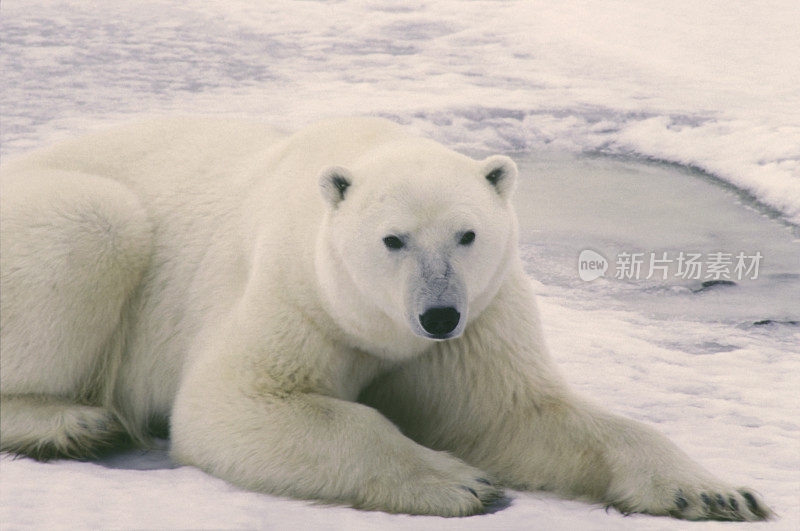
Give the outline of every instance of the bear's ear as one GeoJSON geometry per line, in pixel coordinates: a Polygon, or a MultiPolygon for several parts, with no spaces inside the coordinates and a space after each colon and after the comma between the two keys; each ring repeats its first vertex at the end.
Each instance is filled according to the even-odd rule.
{"type": "Polygon", "coordinates": [[[319,176],[319,184],[321,192],[323,198],[332,208],[336,208],[340,202],[344,199],[348,188],[352,182],[352,174],[348,169],[338,166],[332,166],[324,169],[319,176]]]}
{"type": "Polygon", "coordinates": [[[484,159],[482,172],[484,177],[494,188],[500,196],[509,199],[513,194],[516,184],[518,172],[517,166],[509,157],[501,155],[495,155],[484,159]]]}

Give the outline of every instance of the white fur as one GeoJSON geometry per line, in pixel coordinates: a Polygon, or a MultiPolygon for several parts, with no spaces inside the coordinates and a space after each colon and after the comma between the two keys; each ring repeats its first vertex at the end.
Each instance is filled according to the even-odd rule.
{"type": "Polygon", "coordinates": [[[516,218],[510,202],[517,176],[513,161],[500,155],[477,162],[428,140],[410,137],[397,125],[380,119],[356,118],[322,122],[290,136],[260,125],[205,119],[159,120],[108,131],[31,154],[5,167],[2,183],[2,449],[36,456],[89,455],[117,432],[145,441],[149,431],[170,422],[173,457],[249,489],[388,511],[450,516],[478,513],[501,494],[497,485],[546,490],[635,511],[689,518],[761,519],[769,509],[712,478],[663,437],[636,423],[607,414],[571,394],[552,365],[544,345],[534,298],[518,257],[516,218]],[[458,317],[445,332],[432,332],[422,315],[432,308],[447,308],[458,317]],[[386,247],[386,236],[396,236],[403,248],[386,247]]]}

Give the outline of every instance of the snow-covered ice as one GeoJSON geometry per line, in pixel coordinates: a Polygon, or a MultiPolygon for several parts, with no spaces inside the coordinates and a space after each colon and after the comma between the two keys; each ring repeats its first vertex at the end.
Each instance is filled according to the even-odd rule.
{"type": "MultiPolygon", "coordinates": [[[[507,152],[518,160],[523,177],[518,196],[523,257],[536,285],[550,347],[568,379],[579,390],[614,411],[656,426],[705,466],[731,482],[755,487],[782,518],[759,527],[784,530],[800,528],[800,326],[800,221],[800,4],[793,0],[748,3],[644,0],[579,2],[415,0],[403,2],[225,1],[64,2],[55,0],[9,0],[0,4],[0,132],[4,157],[111,122],[147,114],[197,112],[246,116],[292,128],[331,114],[368,113],[390,117],[468,153],[507,152]],[[762,252],[760,278],[703,290],[699,280],[614,280],[614,258],[621,252],[762,252]],[[577,256],[586,247],[602,253],[611,263],[606,278],[587,283],[578,279],[577,256]]],[[[643,516],[627,516],[541,494],[511,492],[511,505],[491,515],[452,520],[361,512],[244,492],[191,468],[174,468],[163,449],[119,455],[97,463],[61,462],[42,464],[25,459],[0,461],[0,524],[4,528],[103,528],[516,529],[670,529],[732,527],[714,522],[693,524],[643,516]]]]}
{"type": "Polygon", "coordinates": [[[522,151],[552,144],[573,149],[637,154],[697,166],[735,184],[796,221],[800,220],[800,67],[799,4],[792,0],[732,4],[723,0],[669,2],[609,0],[594,2],[413,1],[394,4],[377,1],[345,2],[282,1],[255,3],[244,0],[169,2],[165,1],[68,3],[51,0],[9,0],[2,5],[4,152],[37,144],[48,131],[74,131],[82,119],[110,119],[135,112],[184,110],[258,115],[292,126],[332,113],[376,112],[409,121],[450,144],[522,151]]]}

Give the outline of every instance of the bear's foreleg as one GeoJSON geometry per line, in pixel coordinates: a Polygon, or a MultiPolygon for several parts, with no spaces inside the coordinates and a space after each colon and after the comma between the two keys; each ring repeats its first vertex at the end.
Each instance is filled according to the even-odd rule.
{"type": "MultiPolygon", "coordinates": [[[[362,509],[401,513],[460,516],[484,512],[487,505],[503,494],[487,478],[485,473],[445,453],[433,451],[412,441],[373,408],[315,391],[313,369],[306,372],[298,354],[290,357],[291,368],[276,368],[278,354],[257,359],[236,353],[237,334],[229,334],[217,353],[203,355],[185,377],[174,406],[171,424],[172,456],[181,463],[193,465],[244,488],[279,495],[348,505],[362,509]]],[[[305,344],[313,352],[324,350],[325,346],[306,338],[305,344]]]]}
{"type": "Polygon", "coordinates": [[[473,465],[492,473],[502,484],[519,489],[538,489],[612,506],[625,513],[637,512],[691,519],[755,520],[768,519],[772,512],[750,490],[732,488],[715,479],[666,438],[642,424],[612,415],[572,395],[550,361],[544,346],[534,299],[528,280],[520,272],[502,288],[494,303],[455,341],[442,342],[437,349],[377,380],[360,395],[363,402],[379,409],[413,439],[429,447],[450,452],[473,465]]]}

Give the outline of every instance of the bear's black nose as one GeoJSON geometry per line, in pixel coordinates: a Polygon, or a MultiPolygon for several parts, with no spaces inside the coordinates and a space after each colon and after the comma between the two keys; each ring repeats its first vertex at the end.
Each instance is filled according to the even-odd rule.
{"type": "Polygon", "coordinates": [[[419,321],[426,332],[436,337],[442,338],[454,330],[458,325],[460,318],[460,314],[454,307],[434,307],[427,310],[419,316],[419,321]]]}

